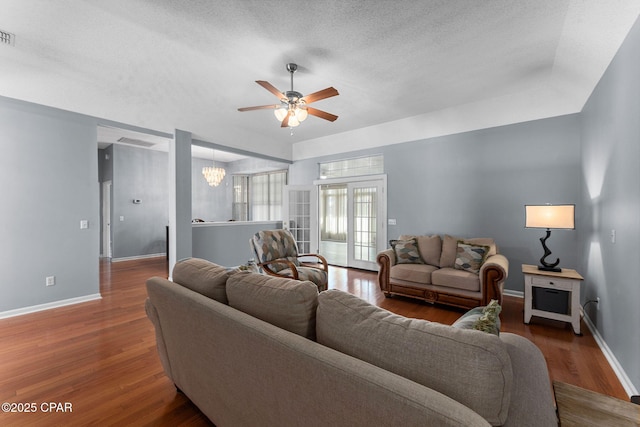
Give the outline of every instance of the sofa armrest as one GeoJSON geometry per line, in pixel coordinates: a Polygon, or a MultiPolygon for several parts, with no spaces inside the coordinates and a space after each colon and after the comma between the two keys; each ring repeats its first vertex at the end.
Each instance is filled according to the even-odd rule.
{"type": "Polygon", "coordinates": [[[378,272],[378,282],[381,290],[387,297],[390,287],[390,268],[396,264],[396,258],[395,253],[393,249],[386,249],[378,254],[376,259],[379,267],[378,272]]]}
{"type": "Polygon", "coordinates": [[[510,427],[534,425],[539,426],[558,426],[554,405],[554,401],[548,368],[544,356],[538,347],[531,341],[521,336],[510,333],[501,333],[500,338],[505,345],[511,361],[513,376],[513,384],[508,419],[504,426],[510,427]]]}
{"type": "Polygon", "coordinates": [[[481,291],[482,291],[482,299],[481,304],[486,305],[493,299],[497,300],[502,305],[503,292],[504,288],[504,283],[508,276],[508,271],[509,263],[507,258],[501,254],[496,254],[487,258],[480,270],[479,274],[481,291]]]}

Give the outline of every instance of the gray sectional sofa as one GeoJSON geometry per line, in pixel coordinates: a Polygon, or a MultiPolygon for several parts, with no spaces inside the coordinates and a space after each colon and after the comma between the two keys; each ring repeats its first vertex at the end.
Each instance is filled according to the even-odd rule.
{"type": "Polygon", "coordinates": [[[495,335],[395,315],[350,294],[335,289],[319,292],[313,283],[232,270],[199,259],[187,259],[175,265],[172,281],[157,276],[147,280],[146,312],[155,327],[158,353],[165,372],[182,392],[217,426],[491,426],[551,426],[557,423],[546,363],[539,349],[525,338],[507,333],[495,335]]]}

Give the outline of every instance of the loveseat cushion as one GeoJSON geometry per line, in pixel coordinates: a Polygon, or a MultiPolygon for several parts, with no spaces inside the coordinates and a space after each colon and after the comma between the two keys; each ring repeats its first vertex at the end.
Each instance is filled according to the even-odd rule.
{"type": "Polygon", "coordinates": [[[227,282],[227,295],[230,306],[248,314],[286,330],[311,339],[315,339],[316,314],[318,291],[318,287],[311,282],[277,277],[247,272],[243,272],[231,276],[227,282]]]}
{"type": "Polygon", "coordinates": [[[513,374],[508,353],[500,338],[494,335],[453,328],[449,326],[423,320],[402,317],[370,304],[356,296],[337,290],[329,290],[319,294],[316,321],[317,341],[322,344],[400,375],[440,392],[450,397],[477,412],[493,425],[501,425],[506,421],[512,392],[513,374]]]}
{"type": "Polygon", "coordinates": [[[236,270],[221,266],[204,259],[194,258],[188,258],[178,261],[175,265],[172,274],[172,280],[176,283],[224,304],[228,303],[226,292],[226,283],[228,278],[236,272],[236,270]]]}
{"type": "Polygon", "coordinates": [[[396,264],[390,268],[389,277],[394,280],[399,280],[413,282],[421,284],[431,284],[432,282],[431,276],[433,272],[438,269],[437,267],[425,264],[420,265],[412,264],[396,264]]]}
{"type": "Polygon", "coordinates": [[[469,291],[476,292],[480,291],[480,282],[479,275],[474,273],[453,268],[441,268],[434,271],[431,275],[431,283],[435,285],[469,291]]]}

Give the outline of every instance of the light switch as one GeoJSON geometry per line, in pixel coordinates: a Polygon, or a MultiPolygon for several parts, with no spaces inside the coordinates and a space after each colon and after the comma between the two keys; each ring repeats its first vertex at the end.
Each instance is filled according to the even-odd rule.
{"type": "Polygon", "coordinates": [[[121,216],[119,217],[120,221],[124,221],[124,216],[121,216]]]}
{"type": "Polygon", "coordinates": [[[610,237],[611,235],[611,243],[615,243],[616,241],[616,231],[617,230],[613,229],[611,231],[610,237]]]}
{"type": "Polygon", "coordinates": [[[397,225],[397,223],[396,219],[392,218],[389,218],[388,221],[388,225],[397,225]]]}
{"type": "Polygon", "coordinates": [[[88,229],[88,220],[81,220],[80,223],[80,229],[88,229]]]}

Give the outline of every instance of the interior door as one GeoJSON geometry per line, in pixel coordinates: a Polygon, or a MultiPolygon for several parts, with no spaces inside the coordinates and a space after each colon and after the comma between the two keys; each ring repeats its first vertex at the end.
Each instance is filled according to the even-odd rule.
{"type": "MultiPolygon", "coordinates": [[[[293,235],[297,243],[299,253],[318,253],[318,212],[317,201],[318,199],[316,186],[290,186],[288,185],[284,187],[283,202],[284,207],[283,212],[283,228],[288,229],[293,235]]],[[[310,257],[307,261],[314,262],[318,260],[314,257],[310,257]]]]}

